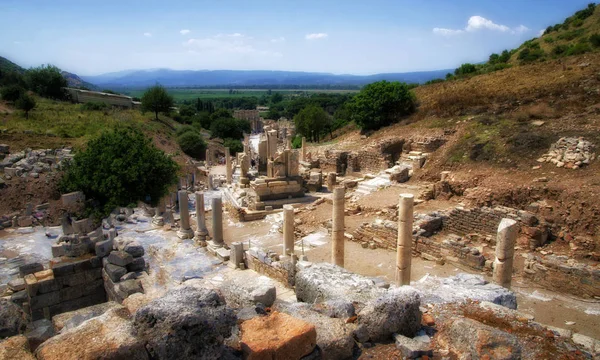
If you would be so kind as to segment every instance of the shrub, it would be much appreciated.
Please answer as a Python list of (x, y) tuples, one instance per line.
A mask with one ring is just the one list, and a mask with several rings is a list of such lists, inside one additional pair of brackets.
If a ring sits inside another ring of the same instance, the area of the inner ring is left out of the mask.
[(26, 119), (28, 119), (28, 117), (29, 111), (35, 108), (36, 104), (35, 100), (30, 96), (26, 93), (23, 93), (15, 103), (16, 107), (19, 109), (24, 111)]
[(298, 149), (302, 147), (302, 136), (298, 135), (296, 135), (292, 140), (292, 148), (294, 149)]
[(476, 67), (474, 64), (467, 63), (463, 64), (459, 67), (460, 68), (455, 69), (455, 75), (460, 76), (460, 75), (464, 75), (477, 72), (476, 71)]
[(29, 89), (43, 97), (61, 100), (66, 98), (66, 93), (64, 88), (68, 86), (67, 80), (63, 77), (59, 68), (51, 65), (42, 66), (28, 70), (26, 73), (26, 79)]
[(416, 98), (413, 92), (409, 90), (405, 83), (395, 82), (389, 82), (384, 80), (367, 85), (353, 98), (349, 104), (349, 108), (353, 121), (364, 130), (375, 130), (399, 121), (403, 117), (413, 113), (416, 109)]
[(241, 141), (237, 139), (225, 138), (223, 144), (224, 146), (229, 148), (230, 150), (231, 155), (234, 155), (238, 153), (243, 151), (243, 145)]
[(570, 46), (566, 52), (565, 55), (569, 56), (574, 55), (579, 55), (591, 51), (589, 44), (585, 43), (578, 43)]
[(206, 144), (204, 140), (200, 134), (196, 131), (192, 129), (192, 131), (187, 131), (183, 133), (177, 137), (177, 141), (183, 152), (188, 155), (199, 160), (205, 156)]
[(25, 92), (24, 88), (18, 85), (9, 85), (0, 89), (0, 95), (2, 99), (6, 101), (13, 102), (17, 101)]
[(544, 40), (544, 42), (549, 43), (549, 44), (554, 43), (554, 38), (550, 37), (545, 37)]
[(583, 35), (584, 29), (576, 29), (578, 30), (574, 30), (563, 33), (558, 35), (557, 38), (561, 40), (570, 41), (574, 39)]
[(176, 131), (176, 136), (178, 136), (178, 137), (187, 132), (197, 132), (197, 129), (190, 125), (182, 125), (184, 126), (180, 126)]
[(234, 139), (241, 139), (244, 133), (250, 133), (251, 129), (250, 122), (246, 120), (241, 119), (227, 118), (220, 118), (213, 121), (212, 122), (210, 127), (211, 135), (213, 138), (217, 137), (223, 139), (229, 138)]
[(81, 105), (81, 110), (86, 111), (99, 111), (107, 109), (109, 107), (106, 103), (98, 102), (87, 102)]
[(565, 54), (569, 47), (569, 46), (560, 44), (562, 45), (556, 45), (551, 51), (552, 55), (559, 56)]
[(118, 206), (124, 206), (141, 201), (148, 201), (152, 204), (156, 204), (160, 198), (167, 194), (169, 187), (177, 182), (177, 175), (178, 165), (163, 152), (155, 147), (150, 139), (139, 131), (128, 129), (118, 129), (114, 131), (104, 133), (89, 142), (85, 150), (76, 153), (72, 162), (66, 166), (64, 175), (60, 182), (59, 187), (62, 192), (82, 191), (88, 199), (92, 199), (94, 207), (87, 210), (95, 210), (98, 216), (105, 216)]
[(600, 34), (594, 34), (589, 37), (589, 42), (595, 47), (600, 47)]
[(525, 48), (519, 53), (518, 58), (520, 60), (524, 63), (526, 63), (536, 61), (544, 57), (545, 53), (542, 49), (533, 49)]

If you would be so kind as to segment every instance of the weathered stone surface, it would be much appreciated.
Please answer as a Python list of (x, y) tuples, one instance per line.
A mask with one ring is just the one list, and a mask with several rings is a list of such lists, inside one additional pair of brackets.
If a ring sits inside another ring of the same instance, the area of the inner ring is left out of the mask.
[(286, 314), (274, 312), (270, 316), (256, 317), (241, 324), (241, 346), (245, 358), (249, 360), (263, 359), (282, 360), (289, 360), (300, 359), (304, 356), (310, 354), (316, 346), (317, 333), (314, 325)]
[(268, 307), (272, 306), (276, 298), (276, 289), (274, 281), (265, 276), (256, 277), (243, 276), (239, 277), (233, 277), (222, 284), (220, 289), (227, 302), (230, 306), (243, 307), (252, 306), (261, 303)]
[(381, 294), (386, 293), (384, 289), (378, 288), (376, 282), (372, 279), (350, 272), (340, 267), (326, 263), (319, 263), (297, 272), (295, 279), (296, 295), (299, 301), (311, 303), (322, 302), (329, 300), (342, 299), (349, 301), (365, 302)]
[(101, 241), (96, 243), (95, 246), (95, 254), (100, 257), (104, 257), (108, 255), (112, 252), (113, 248), (113, 240), (108, 239), (108, 240)]
[(144, 249), (142, 245), (137, 241), (130, 241), (132, 242), (128, 242), (123, 248), (123, 251), (129, 254), (133, 257), (140, 257), (144, 255)]
[(38, 360), (59, 360), (126, 359), (131, 360), (148, 359), (148, 355), (144, 347), (144, 342), (135, 336), (132, 323), (129, 319), (129, 312), (124, 308), (114, 308), (102, 315), (84, 322), (78, 326), (65, 331), (46, 341), (36, 350), (35, 354)]
[(521, 358), (521, 349), (516, 336), (471, 319), (461, 318), (455, 318), (450, 321), (450, 326), (445, 335), (451, 349), (465, 358), (482, 359), (485, 357), (491, 359), (505, 360)]
[(164, 297), (156, 299), (141, 308), (135, 313), (134, 322), (137, 334), (147, 342), (146, 348), (152, 358), (161, 359), (185, 359), (192, 358), (215, 359), (221, 357), (223, 340), (231, 335), (231, 328), (236, 322), (235, 314), (225, 303), (224, 299), (213, 290), (203, 289), (188, 286), (184, 286), (169, 291)]
[(516, 309), (517, 305), (516, 295), (511, 291), (498, 285), (487, 282), (482, 276), (469, 274), (460, 273), (455, 276), (447, 278), (440, 278), (433, 276), (427, 276), (420, 280), (411, 284), (420, 292), (423, 303), (440, 303), (463, 302), (469, 299), (481, 301), (487, 301), (513, 309)]
[(109, 263), (123, 267), (129, 264), (133, 261), (133, 257), (129, 254), (123, 251), (112, 251), (109, 256), (108, 254), (108, 259)]
[(52, 319), (52, 324), (56, 332), (60, 332), (64, 330), (68, 330), (78, 326), (82, 323), (92, 318), (97, 317), (105, 313), (109, 310), (115, 308), (122, 308), (117, 302), (106, 302), (77, 310), (56, 315)]
[(27, 338), (22, 335), (17, 335), (0, 342), (0, 359), (36, 360), (31, 352), (30, 349)]
[(322, 354), (322, 359), (347, 359), (352, 357), (353, 352), (355, 345), (355, 341), (353, 335), (356, 325), (352, 323), (346, 323), (345, 319), (333, 318), (312, 310), (309, 304), (303, 303), (295, 303), (288, 306), (278, 306), (278, 310), (308, 322), (315, 326), (317, 334), (317, 342)]
[(358, 313), (358, 324), (365, 327), (372, 341), (388, 340), (392, 334), (396, 333), (411, 337), (415, 335), (421, 326), (420, 297), (417, 291), (413, 288), (406, 286), (397, 288), (393, 288), (379, 297), (367, 303), (365, 307)]
[(146, 263), (143, 257), (135, 257), (137, 258), (133, 258), (132, 262), (127, 265), (127, 270), (130, 272), (134, 272), (141, 271), (145, 270)]
[(0, 299), (0, 339), (16, 335), (21, 334), (26, 330), (28, 320), (28, 316), (24, 313), (20, 307), (13, 303), (5, 299)]
[(11, 290), (15, 292), (23, 290), (26, 288), (25, 282), (23, 278), (17, 278), (19, 279), (15, 279), (8, 282), (8, 286)]
[(46, 319), (41, 319), (34, 322), (28, 325), (25, 334), (28, 340), (30, 346), (30, 350), (34, 351), (39, 345), (50, 338), (55, 335), (55, 332), (51, 321)]
[(429, 343), (420, 341), (416, 339), (406, 337), (397, 333), (394, 337), (395, 339), (397, 349), (400, 350), (403, 357), (403, 359), (414, 359), (419, 358), (424, 356), (433, 357), (433, 352), (430, 348)]
[(19, 267), (19, 273), (21, 277), (24, 277), (25, 275), (32, 274), (36, 272), (44, 270), (43, 265), (40, 263), (29, 263), (31, 264), (26, 264)]
[(330, 300), (323, 303), (315, 304), (312, 309), (333, 318), (337, 318), (346, 319), (356, 315), (354, 306), (351, 302), (340, 299)]
[(119, 266), (112, 264), (107, 264), (104, 270), (105, 270), (107, 274), (113, 282), (118, 282), (122, 276), (126, 274), (127, 273), (127, 269), (125, 267)]

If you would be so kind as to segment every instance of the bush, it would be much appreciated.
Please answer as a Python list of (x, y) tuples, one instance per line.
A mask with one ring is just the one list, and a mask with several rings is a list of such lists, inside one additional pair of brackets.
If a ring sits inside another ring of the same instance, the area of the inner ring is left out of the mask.
[(251, 129), (251, 126), (249, 121), (241, 119), (227, 118), (218, 118), (220, 119), (213, 120), (210, 127), (211, 135), (214, 138), (219, 138), (224, 139), (228, 138), (235, 139), (241, 139), (244, 133), (250, 133)]
[(570, 41), (574, 39), (583, 35), (584, 29), (576, 29), (578, 30), (569, 31), (558, 35), (557, 38), (561, 40)]
[(147, 201), (156, 206), (159, 199), (168, 193), (169, 187), (177, 182), (177, 175), (178, 165), (163, 152), (155, 147), (150, 139), (139, 131), (128, 129), (118, 129), (114, 131), (104, 133), (89, 142), (85, 150), (76, 153), (72, 162), (66, 166), (64, 175), (60, 182), (59, 188), (63, 193), (77, 191), (82, 191), (88, 199), (93, 199), (94, 207), (87, 210), (95, 210), (98, 216), (105, 216), (118, 206), (124, 206), (141, 201)]
[(464, 64), (462, 64), (459, 68), (455, 69), (455, 75), (459, 76), (469, 74), (477, 72), (475, 71), (477, 70), (475, 65), (474, 64), (466, 63)]
[(233, 155), (243, 151), (243, 145), (241, 141), (237, 139), (225, 138), (223, 144), (224, 146), (229, 148), (230, 150), (230, 154)]
[(24, 88), (18, 85), (9, 85), (0, 89), (0, 95), (2, 99), (6, 101), (13, 102), (17, 101), (25, 92)]
[(98, 102), (87, 102), (81, 105), (81, 110), (84, 111), (99, 111), (107, 109), (109, 107), (106, 103)]
[(600, 47), (600, 34), (594, 34), (589, 37), (589, 42), (595, 47)]
[(15, 103), (15, 106), (19, 109), (24, 111), (26, 119), (28, 119), (28, 117), (29, 111), (35, 108), (36, 104), (35, 100), (30, 96), (26, 93), (23, 93)]
[(176, 131), (176, 136), (180, 136), (187, 132), (197, 132), (197, 129), (190, 125), (182, 125), (184, 126), (180, 126)]
[(292, 140), (292, 148), (294, 149), (298, 149), (302, 147), (302, 136), (298, 135), (296, 135)]
[(401, 118), (414, 112), (416, 108), (416, 98), (413, 92), (409, 90), (405, 83), (395, 82), (389, 82), (384, 80), (367, 85), (355, 96), (349, 104), (352, 115), (352, 119), (364, 130), (375, 130), (399, 121)]
[(518, 58), (520, 60), (524, 63), (533, 62), (538, 60), (544, 57), (545, 53), (542, 49), (533, 49), (525, 48), (519, 53)]
[(554, 43), (554, 38), (550, 37), (546, 37), (545, 39), (544, 37), (544, 42), (549, 43), (549, 44)]
[(59, 68), (51, 65), (42, 66), (28, 70), (26, 73), (26, 81), (30, 90), (31, 90), (43, 97), (60, 100), (65, 99), (66, 95), (64, 88), (68, 86), (67, 80), (63, 77)]
[(560, 44), (562, 45), (557, 45), (551, 50), (552, 55), (559, 56), (565, 54), (569, 47), (569, 46)]
[(194, 158), (199, 159), (204, 158), (206, 148), (206, 144), (204, 140), (200, 134), (196, 131), (192, 129), (187, 131), (183, 133), (177, 137), (177, 141), (183, 152), (188, 155)]
[(565, 54), (566, 56), (579, 55), (591, 51), (589, 44), (585, 43), (578, 43), (574, 45), (571, 45), (568, 49)]

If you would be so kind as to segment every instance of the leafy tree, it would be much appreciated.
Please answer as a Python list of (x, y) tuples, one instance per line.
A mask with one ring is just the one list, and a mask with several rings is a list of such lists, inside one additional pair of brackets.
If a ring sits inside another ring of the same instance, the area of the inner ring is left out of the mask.
[(28, 119), (28, 117), (29, 111), (35, 108), (36, 104), (35, 100), (30, 96), (26, 93), (23, 93), (20, 97), (16, 102), (15, 104), (17, 108), (24, 111), (26, 119)]
[(462, 64), (459, 68), (455, 69), (455, 75), (459, 76), (461, 75), (465, 75), (473, 73), (475, 73), (477, 69), (475, 65), (474, 64), (466, 63), (464, 64)]
[(224, 146), (229, 148), (230, 150), (231, 155), (235, 155), (239, 152), (243, 152), (243, 145), (241, 141), (237, 139), (225, 138), (223, 144)]
[(498, 61), (500, 57), (500, 55), (494, 53), (490, 55), (489, 58), (488, 62), (491, 64), (496, 64)]
[(43, 65), (39, 67), (27, 70), (26, 75), (26, 81), (30, 90), (31, 90), (43, 97), (60, 100), (65, 99), (66, 95), (64, 88), (68, 86), (67, 80), (62, 75), (60, 69), (52, 65)]
[(25, 89), (22, 87), (18, 85), (14, 84), (15, 85), (9, 85), (4, 87), (0, 89), (0, 95), (3, 100), (11, 102), (15, 102), (25, 93)]
[(60, 190), (64, 192), (81, 191), (85, 194), (87, 199), (92, 199), (100, 216), (104, 216), (112, 211), (116, 206), (127, 206), (138, 201), (146, 201), (150, 199), (151, 204), (156, 204), (160, 198), (167, 194), (169, 187), (177, 182), (177, 175), (178, 165), (167, 155), (152, 144), (152, 140), (139, 131), (130, 129), (119, 129), (104, 133), (89, 142), (86, 149), (76, 153), (72, 162), (66, 166), (65, 172), (60, 184)]
[(241, 139), (244, 133), (250, 133), (251, 129), (251, 126), (249, 121), (241, 119), (227, 118), (221, 118), (214, 120), (211, 124), (210, 130), (212, 138), (219, 138), (224, 139), (228, 138), (235, 139)]
[(511, 54), (508, 50), (503, 50), (498, 59), (498, 62), (501, 63), (506, 63), (510, 60)]
[(274, 104), (281, 102), (283, 99), (283, 95), (281, 93), (277, 92), (271, 96), (271, 102)]
[(24, 88), (27, 86), (26, 82), (22, 74), (15, 70), (10, 70), (0, 69), (0, 86), (15, 85), (20, 86)]
[(201, 159), (205, 156), (206, 144), (203, 138), (198, 132), (194, 130), (195, 131), (187, 131), (183, 133), (177, 137), (177, 141), (183, 152), (192, 157), (197, 159)]
[(294, 119), (295, 126), (297, 131), (312, 141), (318, 142), (321, 134), (325, 130), (328, 123), (330, 122), (328, 114), (320, 107), (316, 105), (308, 105), (295, 116)]
[(164, 87), (159, 85), (157, 85), (148, 89), (143, 95), (141, 100), (142, 102), (142, 111), (150, 111), (154, 113), (157, 121), (159, 112), (168, 113), (174, 105), (174, 101), (172, 96), (170, 96)]
[(600, 47), (600, 34), (594, 34), (589, 37), (590, 44), (591, 43), (594, 47)]
[(416, 108), (416, 98), (413, 92), (409, 90), (407, 83), (380, 81), (365, 86), (353, 99), (349, 104), (352, 115), (352, 119), (364, 130), (378, 129), (396, 122), (400, 120), (401, 118), (414, 112)]
[(179, 109), (179, 114), (184, 117), (189, 117), (193, 116), (196, 112), (195, 107), (191, 105), (181, 105)]

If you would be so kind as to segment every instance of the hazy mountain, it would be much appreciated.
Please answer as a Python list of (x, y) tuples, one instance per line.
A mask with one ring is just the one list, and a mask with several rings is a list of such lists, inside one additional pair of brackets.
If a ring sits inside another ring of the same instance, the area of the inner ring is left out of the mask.
[(287, 71), (269, 71), (257, 70), (253, 71), (239, 70), (216, 70), (212, 71), (204, 70), (197, 71), (187, 70), (154, 69), (150, 70), (129, 70), (121, 72), (104, 74), (95, 76), (81, 76), (82, 79), (98, 86), (115, 88), (124, 87), (147, 87), (158, 83), (166, 87), (221, 86), (300, 85), (364, 85), (378, 80), (401, 81), (411, 83), (422, 83), (432, 79), (441, 78), (453, 70), (442, 70), (419, 72), (395, 73), (378, 74), (365, 76), (353, 75), (338, 75), (327, 73), (299, 72)]
[(68, 84), (69, 87), (82, 88), (86, 88), (92, 90), (97, 90), (97, 86), (94, 85), (81, 79), (78, 75), (64, 71), (61, 71), (62, 76), (67, 80)]
[(7, 71), (5, 72), (15, 71), (21, 73), (22, 73), (26, 70), (24, 69), (18, 65), (3, 57), (0, 57), (0, 71)]

